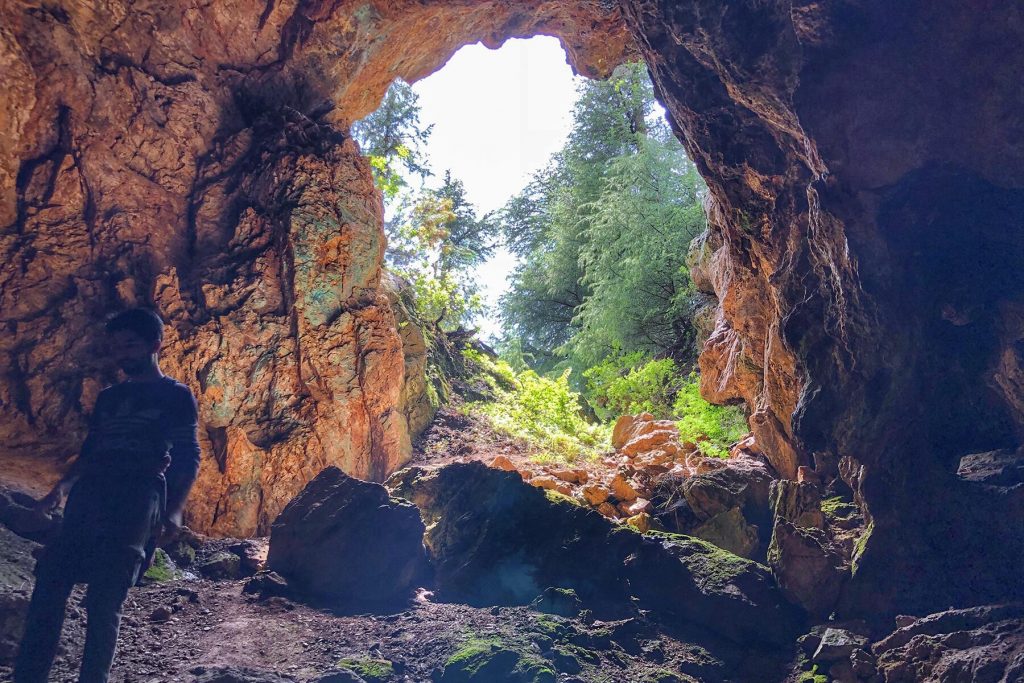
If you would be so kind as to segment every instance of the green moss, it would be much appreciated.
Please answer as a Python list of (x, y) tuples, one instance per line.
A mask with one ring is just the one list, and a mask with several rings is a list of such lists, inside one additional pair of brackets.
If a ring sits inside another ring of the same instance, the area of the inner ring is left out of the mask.
[(535, 623), (539, 630), (545, 634), (553, 638), (559, 638), (566, 632), (567, 627), (561, 619), (553, 615), (539, 614), (535, 618)]
[(678, 675), (670, 671), (662, 669), (658, 669), (658, 670), (651, 672), (643, 679), (645, 683), (679, 683), (683, 680)]
[(855, 544), (851, 562), (851, 574), (856, 575), (860, 560), (867, 548), (867, 545), (874, 528), (874, 522), (872, 521), (858, 538)]
[(496, 638), (470, 638), (463, 643), (459, 649), (450, 656), (446, 662), (444, 672), (441, 680), (445, 683), (487, 683), (498, 680), (522, 683), (555, 683), (555, 673), (547, 662), (532, 655), (519, 651)]
[(386, 660), (363, 658), (346, 658), (341, 660), (337, 663), (337, 667), (349, 670), (358, 675), (369, 683), (382, 683), (390, 678), (394, 675), (394, 670), (393, 665), (390, 661)]
[(859, 513), (857, 506), (850, 502), (844, 500), (839, 496), (835, 496), (822, 501), (821, 505), (821, 509), (824, 514), (834, 519), (839, 519), (846, 520), (854, 516)]
[(551, 502), (557, 504), (570, 504), (577, 507), (581, 507), (582, 506), (581, 502), (572, 497), (566, 495), (554, 490), (547, 489), (544, 492), (547, 499)]
[(597, 664), (601, 661), (599, 655), (586, 648), (569, 643), (564, 643), (557, 646), (556, 650), (565, 655), (570, 655), (579, 660), (592, 664)]
[(177, 579), (178, 575), (173, 564), (167, 554), (161, 549), (157, 549), (151, 566), (147, 570), (144, 575), (145, 578), (157, 582), (165, 582)]
[(817, 673), (818, 666), (815, 664), (811, 670), (802, 672), (799, 678), (797, 679), (798, 683), (829, 683), (829, 679), (826, 675)]

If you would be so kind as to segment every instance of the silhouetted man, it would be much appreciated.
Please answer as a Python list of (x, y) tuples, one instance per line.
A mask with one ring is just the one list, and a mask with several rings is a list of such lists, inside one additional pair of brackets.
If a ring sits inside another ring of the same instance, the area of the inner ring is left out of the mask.
[(97, 398), (88, 433), (77, 460), (53, 490), (39, 502), (40, 509), (53, 510), (67, 497), (62, 528), (57, 538), (44, 550), (35, 567), (36, 581), (14, 675), (16, 683), (44, 683), (48, 677), (62, 629), (66, 601), (75, 583), (87, 583), (87, 632), (79, 683), (106, 683), (113, 660), (124, 600), (130, 587), (135, 584), (156, 535), (180, 528), (184, 504), (198, 469), (197, 406), (189, 388), (162, 374), (158, 361), (164, 325), (155, 312), (133, 308), (108, 321), (109, 354), (127, 375), (127, 381), (104, 389)]

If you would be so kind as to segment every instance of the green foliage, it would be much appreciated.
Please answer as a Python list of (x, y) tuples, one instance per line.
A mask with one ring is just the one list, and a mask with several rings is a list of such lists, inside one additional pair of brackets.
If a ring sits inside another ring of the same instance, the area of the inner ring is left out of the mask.
[(346, 658), (341, 660), (337, 663), (337, 667), (351, 671), (356, 674), (369, 683), (383, 683), (394, 675), (394, 668), (392, 662), (380, 659), (360, 658)]
[(567, 371), (554, 378), (544, 377), (531, 370), (515, 373), (506, 362), (499, 360), (494, 363), (496, 373), (512, 379), (511, 389), (496, 383), (492, 387), (495, 391), (496, 400), (472, 404), (471, 409), (486, 415), (495, 429), (512, 437), (522, 439), (534, 447), (540, 460), (571, 462), (578, 457), (596, 457), (609, 437), (609, 426), (592, 424), (584, 418), (579, 394), (570, 389)]
[(647, 360), (644, 353), (639, 351), (628, 354), (620, 355), (614, 353), (584, 372), (587, 383), (587, 395), (599, 416), (605, 419), (614, 418), (620, 415), (650, 412), (660, 419), (670, 418), (673, 410), (673, 399), (680, 387), (681, 382), (674, 361), (668, 358), (659, 360)]
[(693, 354), (695, 336), (691, 322), (694, 292), (684, 260), (689, 241), (704, 229), (703, 182), (664, 121), (654, 115), (653, 89), (643, 64), (621, 66), (609, 81), (586, 81), (575, 109), (573, 130), (565, 147), (500, 213), (507, 244), (522, 260), (500, 305), (506, 335), (521, 340), (523, 354), (540, 371), (573, 367), (576, 377), (616, 349), (684, 359)]
[(683, 441), (691, 441), (697, 444), (704, 455), (719, 457), (727, 457), (730, 445), (741, 438), (749, 429), (745, 416), (739, 408), (734, 406), (716, 406), (709, 403), (702, 398), (699, 391), (699, 378), (692, 373), (679, 390), (673, 405), (673, 412), (678, 418), (680, 437)]
[(488, 215), (478, 219), (475, 209), (466, 196), (463, 183), (446, 172), (439, 189), (424, 189), (413, 203), (397, 209), (397, 216), (390, 224), (388, 260), (393, 270), (411, 282), (415, 292), (415, 304), (418, 316), (451, 331), (483, 312), (484, 305), (471, 271), (490, 256), (494, 249), (498, 226)]
[(423, 127), (420, 121), (420, 108), (417, 95), (410, 85), (399, 79), (392, 83), (377, 110), (365, 118), (353, 124), (352, 131), (363, 153), (370, 162), (376, 184), (387, 200), (394, 199), (407, 184), (400, 171), (421, 177), (430, 176), (421, 149), (431, 134), (433, 125)]

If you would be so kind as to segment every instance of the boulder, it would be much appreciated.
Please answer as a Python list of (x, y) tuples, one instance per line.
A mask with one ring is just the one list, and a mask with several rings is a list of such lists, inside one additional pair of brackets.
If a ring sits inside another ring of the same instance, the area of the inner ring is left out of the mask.
[(613, 524), (588, 507), (582, 507), (561, 496), (526, 485), (518, 477), (473, 462), (452, 464), (438, 470), (411, 468), (386, 482), (394, 495), (405, 497), (419, 506), (428, 530), (424, 540), (436, 571), (438, 594), (475, 605), (526, 605), (547, 587), (572, 589), (587, 607), (605, 613), (632, 611), (634, 603), (662, 617), (688, 621), (740, 642), (788, 642), (797, 634), (798, 612), (785, 601), (767, 568), (690, 537), (656, 533), (644, 536), (628, 526)]
[(826, 618), (835, 607), (850, 573), (849, 556), (844, 546), (834, 539), (831, 529), (826, 527), (818, 486), (811, 483), (780, 480), (772, 484), (771, 492), (775, 518), (766, 559), (787, 598), (805, 608), (812, 617)]
[(626, 503), (630, 503), (638, 498), (639, 494), (631, 483), (620, 473), (615, 476), (611, 483), (611, 492), (618, 501)]
[(199, 561), (195, 566), (199, 573), (207, 578), (215, 580), (231, 580), (239, 578), (242, 574), (241, 569), (241, 559), (238, 554), (223, 550), (214, 553), (204, 560)]
[(624, 415), (619, 417), (614, 426), (611, 439), (612, 447), (616, 450), (621, 449), (630, 438), (630, 432), (636, 420), (633, 415)]
[(849, 660), (854, 652), (867, 646), (869, 642), (868, 638), (841, 628), (827, 628), (822, 635), (819, 645), (812, 656), (812, 660), (816, 663), (829, 663)]
[(968, 455), (961, 459), (957, 473), (961, 478), (970, 481), (992, 485), (1005, 486), (1010, 486), (1024, 482), (1024, 448), (1020, 449), (1005, 449)]
[[(376, 603), (406, 597), (425, 568), (423, 545), (424, 527), (416, 507), (404, 501), (390, 498), (384, 486), (349, 477), (337, 468), (331, 467), (324, 470), (314, 479), (286, 506), (272, 526), (267, 567), (285, 577), (292, 586), (314, 596), (336, 602)], [(517, 475), (488, 470), (521, 481)]]
[(607, 501), (611, 494), (608, 488), (600, 484), (592, 484), (583, 487), (582, 494), (587, 503), (594, 506), (598, 506)]
[(742, 557), (750, 559), (754, 557), (759, 545), (757, 526), (750, 526), (737, 506), (727, 511), (720, 513), (702, 524), (692, 531), (692, 535), (709, 542), (723, 549)]
[(801, 625), (801, 614), (784, 597), (767, 567), (742, 558), (701, 540), (681, 535), (651, 532), (626, 560), (626, 575), (640, 607), (662, 615), (676, 615), (738, 642), (766, 642), (780, 645), (792, 643)]

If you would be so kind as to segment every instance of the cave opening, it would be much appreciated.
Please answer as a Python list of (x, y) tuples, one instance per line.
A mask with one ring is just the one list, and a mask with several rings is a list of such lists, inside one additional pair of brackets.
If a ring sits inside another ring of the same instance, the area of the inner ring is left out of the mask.
[[(1, 476), (36, 493), (61, 473), (81, 442), (99, 391), (119, 378), (100, 358), (96, 321), (114, 309), (153, 306), (167, 322), (163, 362), (199, 399), (203, 458), (186, 519), (196, 529), (219, 537), (264, 534), (299, 491), (350, 491), (357, 479), (380, 481), (410, 461), (412, 423), (427, 423), (444, 384), (429, 374), (429, 345), (384, 272), (383, 214), (369, 163), (352, 141), (350, 127), (373, 111), (394, 79), (421, 81), (464, 45), (541, 34), (558, 36), (577, 71), (598, 78), (628, 58), (643, 57), (679, 140), (707, 187), (703, 200), (709, 231), (685, 251), (701, 338), (700, 383), (680, 388), (721, 406), (745, 405), (752, 437), (736, 444), (739, 458), (701, 458), (662, 502), (676, 524), (709, 543), (609, 526), (586, 507), (629, 520), (642, 478), (626, 450), (657, 444), (656, 467), (679, 464), (668, 421), (631, 418), (589, 438), (618, 440), (623, 477), (588, 492), (582, 468), (549, 461), (518, 476), (461, 462), (437, 475), (409, 470), (389, 488), (421, 508), (433, 531), (428, 543), (447, 589), (478, 601), (494, 585), (508, 602), (559, 609), (579, 607), (559, 587), (571, 583), (584, 598), (613, 594), (696, 628), (715, 662), (690, 660), (678, 640), (647, 649), (643, 618), (601, 634), (579, 618), (573, 643), (614, 636), (635, 659), (574, 657), (584, 676), (626, 662), (629, 680), (664, 664), (679, 679), (809, 679), (825, 670), (835, 679), (1019, 677), (1020, 598), (1019, 559), (1024, 554), (1019, 443), (1024, 421), (1024, 316), (1018, 271), (1024, 171), (1019, 8), (1004, 3), (906, 2), (668, 2), (664, 0), (485, 2), (416, 2), (56, 3), (28, 0), (0, 5), (0, 220), (3, 381), (0, 385)], [(523, 650), (451, 637), (440, 659), (407, 661), (414, 677), (435, 679), (492, 650), (520, 672), (538, 663)], [(371, 531), (411, 529), (414, 549), (423, 548), (415, 512), (367, 483), (367, 504), (344, 509), (347, 522), (387, 507), (396, 517)], [(405, 665), (403, 643), (386, 635), (384, 649), (351, 652), (341, 638), (330, 640), (365, 677), (384, 654)], [(441, 415), (440, 448), (456, 451), (473, 408)], [(498, 366), (464, 388), (482, 395), (524, 381)], [(4, 495), (3, 524), (36, 523), (24, 495)], [(447, 361), (496, 366), (491, 355), (453, 345)], [(231, 566), (248, 561), (245, 548), (201, 541)], [(270, 655), (252, 656), (268, 667), (306, 653), (269, 642)], [(554, 547), (532, 545), (523, 531), (572, 530)], [(450, 610), (497, 634), (503, 614)], [(782, 672), (797, 636), (812, 624), (797, 671)], [(340, 555), (306, 544), (311, 568)], [(947, 649), (967, 629), (972, 651), (960, 658)], [(496, 553), (464, 559), (482, 540), (498, 542)], [(558, 317), (546, 332), (556, 341), (572, 324)], [(684, 462), (706, 442), (679, 442)], [(281, 586), (264, 576), (256, 589), (270, 595)], [(29, 546), (11, 545), (11, 557), (30, 558)], [(215, 601), (224, 585), (213, 583), (201, 599)], [(574, 665), (542, 649), (554, 668)], [(542, 583), (520, 582), (527, 564)], [(579, 268), (581, 258), (566, 258), (559, 269)], [(397, 562), (411, 576), (423, 567)]]

